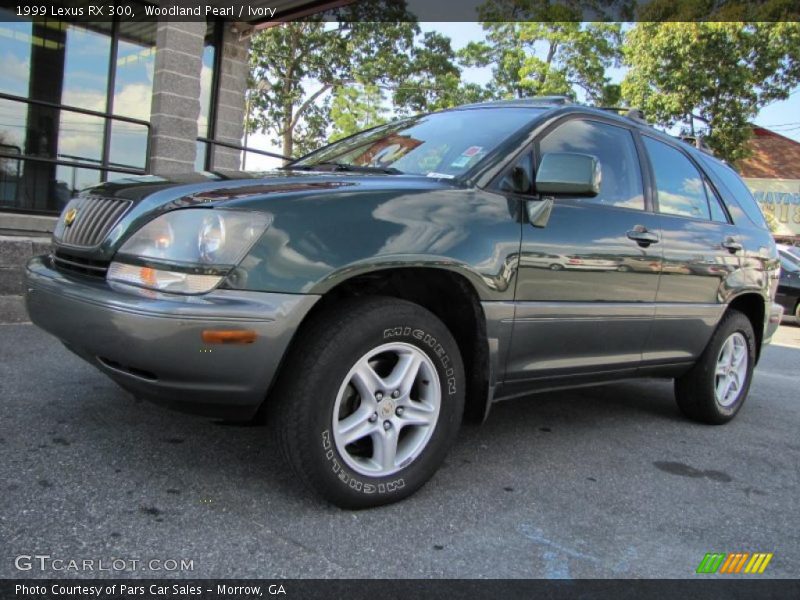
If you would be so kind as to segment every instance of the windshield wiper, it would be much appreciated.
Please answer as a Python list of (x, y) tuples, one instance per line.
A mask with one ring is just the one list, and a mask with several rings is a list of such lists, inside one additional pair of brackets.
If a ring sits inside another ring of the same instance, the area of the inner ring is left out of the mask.
[(380, 173), (394, 175), (399, 175), (403, 172), (393, 167), (387, 167), (365, 166), (355, 165), (330, 161), (325, 161), (310, 165), (287, 165), (281, 168), (289, 170), (321, 170), (340, 171), (374, 173)]

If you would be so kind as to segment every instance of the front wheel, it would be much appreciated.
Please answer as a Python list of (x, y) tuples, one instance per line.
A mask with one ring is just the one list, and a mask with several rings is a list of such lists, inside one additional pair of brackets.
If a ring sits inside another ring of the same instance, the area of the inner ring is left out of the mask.
[(437, 317), (417, 304), (389, 298), (366, 298), (346, 301), (315, 316), (304, 328), (285, 369), (274, 401), (279, 402), (278, 434), (284, 454), (300, 479), (330, 502), (345, 508), (364, 508), (399, 501), (420, 488), (438, 469), (457, 434), (464, 407), (464, 372), (458, 348), (448, 329)]
[(746, 398), (750, 387), (755, 360), (755, 337), (751, 323), (745, 315), (735, 310), (730, 310), (723, 318), (703, 354), (691, 370), (675, 381), (675, 393), (678, 406), (687, 417), (697, 421), (709, 424), (722, 424), (731, 420), (738, 413)]

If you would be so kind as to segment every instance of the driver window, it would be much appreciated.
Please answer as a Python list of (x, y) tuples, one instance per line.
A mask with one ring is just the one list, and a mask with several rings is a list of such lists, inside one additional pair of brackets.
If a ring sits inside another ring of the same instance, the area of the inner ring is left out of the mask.
[(595, 156), (600, 164), (601, 174), (600, 192), (597, 196), (581, 199), (582, 203), (587, 202), (616, 207), (645, 210), (642, 177), (635, 145), (631, 132), (624, 128), (599, 122), (574, 119), (566, 122), (545, 136), (539, 143), (539, 159), (544, 153), (556, 152), (579, 153)]
[(502, 178), (499, 183), (499, 189), (504, 192), (519, 194), (531, 194), (533, 190), (532, 152), (528, 151), (523, 153), (515, 162)]

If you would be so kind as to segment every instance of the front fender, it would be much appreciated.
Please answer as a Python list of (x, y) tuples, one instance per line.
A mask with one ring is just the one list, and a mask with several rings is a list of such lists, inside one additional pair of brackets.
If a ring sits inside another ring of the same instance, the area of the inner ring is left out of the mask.
[(323, 294), (347, 279), (383, 269), (407, 267), (429, 267), (457, 272), (472, 283), (480, 299), (488, 301), (513, 300), (521, 231), (517, 202), (475, 189), (449, 188), (423, 191), (409, 190), (342, 193), (272, 201), (265, 207), (274, 217), (273, 223), (261, 239), (227, 279), (226, 286), (231, 288), (288, 293)]

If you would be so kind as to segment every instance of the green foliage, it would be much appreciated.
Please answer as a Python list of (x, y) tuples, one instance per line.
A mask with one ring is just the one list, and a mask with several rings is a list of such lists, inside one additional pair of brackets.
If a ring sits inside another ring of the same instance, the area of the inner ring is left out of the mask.
[(385, 99), (381, 89), (374, 85), (366, 85), (362, 86), (349, 86), (334, 89), (330, 115), (333, 132), (329, 137), (329, 141), (334, 141), (348, 136), (358, 132), (387, 122), (388, 109), (384, 105)]
[[(682, 122), (684, 133), (693, 133), (694, 119), (708, 124), (706, 142), (720, 156), (733, 163), (747, 155), (747, 139), (751, 134), (750, 122), (767, 103), (788, 97), (789, 92), (800, 80), (800, 24), (794, 22), (638, 22), (626, 35), (623, 60), (630, 68), (622, 84), (622, 95), (629, 104), (643, 109), (646, 115), (661, 125), (670, 127)], [(709, 2), (663, 1), (657, 0), (648, 8), (660, 17), (691, 18)]]
[[(458, 55), (465, 66), (491, 66), (493, 75), (489, 88), (490, 95), (497, 97), (521, 97), (548, 95), (565, 95), (574, 98), (577, 87), (583, 90), (589, 103), (599, 104), (608, 100), (617, 100), (619, 96), (617, 88), (611, 85), (605, 71), (620, 59), (621, 27), (619, 23), (579, 22), (587, 10), (587, 3), (566, 1), (552, 4), (546, 0), (503, 0), (484, 3), (478, 10), (487, 34), (485, 40), (468, 44)], [(515, 21), (502, 22), (507, 18)]]
[[(336, 21), (308, 20), (289, 23), (260, 32), (251, 39), (251, 84), (248, 94), (248, 131), (263, 130), (289, 155), (305, 154), (330, 137), (337, 139), (388, 120), (391, 116), (430, 111), (491, 99), (552, 95), (577, 96), (580, 89), (589, 104), (608, 106), (628, 105), (642, 108), (647, 116), (665, 127), (683, 124), (685, 133), (692, 134), (697, 123), (707, 133), (706, 143), (731, 163), (745, 156), (751, 121), (765, 104), (788, 97), (789, 90), (800, 82), (800, 22), (786, 18), (786, 11), (797, 11), (796, 0), (652, 0), (645, 4), (622, 0), (488, 0), (478, 8), (486, 36), (454, 53), (448, 37), (434, 31), (422, 34), (401, 0), (352, 3), (335, 11)], [(462, 82), (460, 66), (490, 66), (493, 76), (487, 86)], [(638, 5), (638, 22), (623, 35), (620, 22), (604, 22), (615, 9), (615, 18)], [(611, 83), (605, 71), (621, 61), (630, 68), (622, 86)]]
[(326, 138), (334, 114), (334, 135), (341, 137), (354, 127), (381, 120), (383, 112), (371, 102), (381, 96), (380, 88), (392, 88), (388, 100), (399, 110), (417, 111), (440, 108), (456, 102), (460, 75), (448, 37), (430, 33), (423, 36), (402, 2), (386, 1), (353, 3), (336, 10), (337, 22), (327, 23), (317, 20), (289, 23), (263, 31), (252, 38), (250, 58), (251, 73), (249, 130), (259, 130), (271, 134), (273, 143), (281, 145), (285, 156), (304, 154), (319, 146)]

